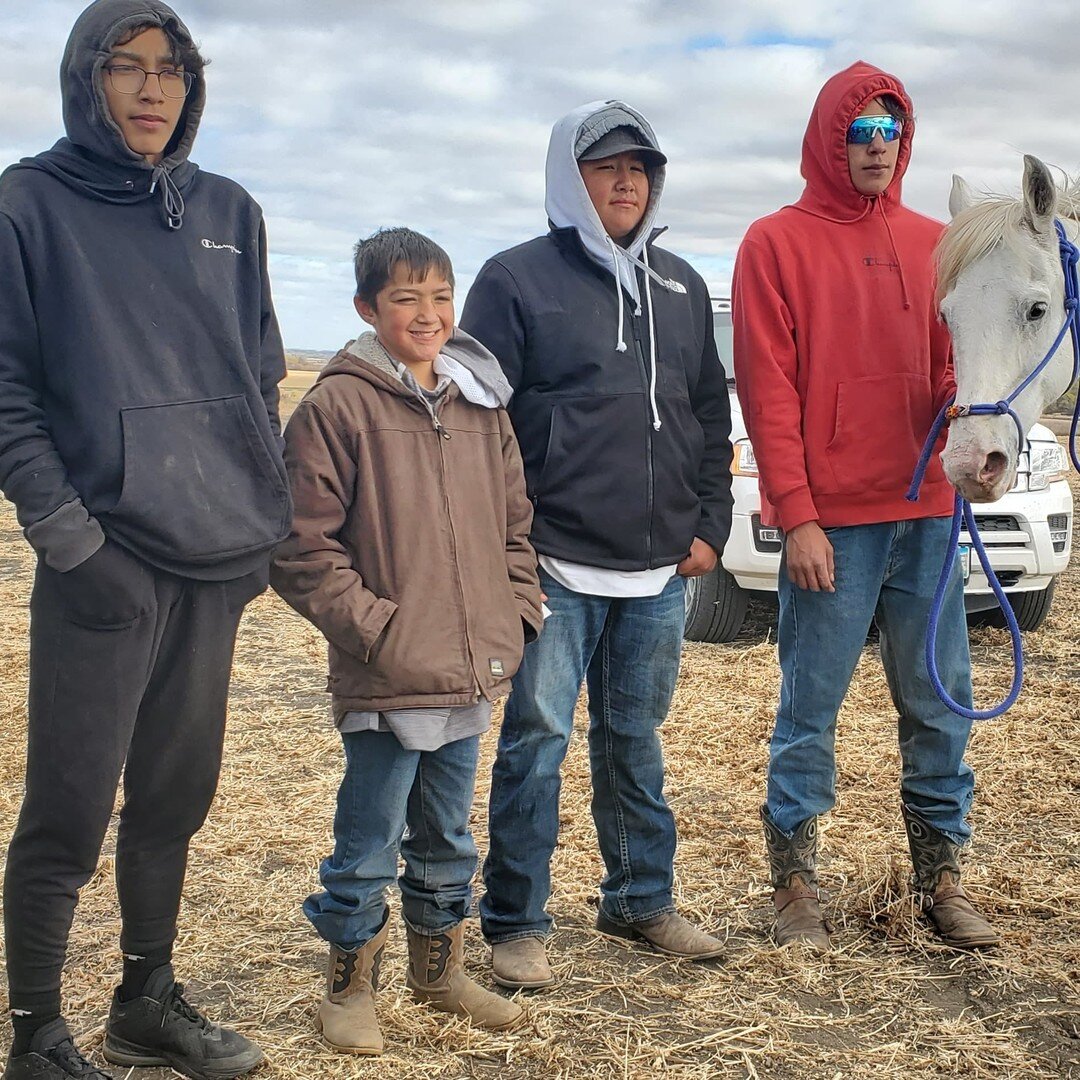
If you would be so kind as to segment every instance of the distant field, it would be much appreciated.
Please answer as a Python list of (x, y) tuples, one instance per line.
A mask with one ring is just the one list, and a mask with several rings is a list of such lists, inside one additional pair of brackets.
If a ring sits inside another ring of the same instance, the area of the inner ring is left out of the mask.
[(318, 376), (318, 371), (298, 370), (290, 369), (287, 373), (285, 379), (279, 384), (280, 392), (280, 408), (282, 423), (286, 422), (299, 402)]

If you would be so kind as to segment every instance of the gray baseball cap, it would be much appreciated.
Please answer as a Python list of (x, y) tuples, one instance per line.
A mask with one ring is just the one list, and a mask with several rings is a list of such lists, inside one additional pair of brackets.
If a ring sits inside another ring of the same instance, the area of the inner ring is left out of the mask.
[(637, 128), (625, 125), (616, 127), (592, 143), (576, 157), (578, 161), (588, 161), (606, 158), (628, 151), (639, 153), (647, 166), (653, 167), (667, 164), (667, 158), (662, 152), (646, 143), (642, 134)]

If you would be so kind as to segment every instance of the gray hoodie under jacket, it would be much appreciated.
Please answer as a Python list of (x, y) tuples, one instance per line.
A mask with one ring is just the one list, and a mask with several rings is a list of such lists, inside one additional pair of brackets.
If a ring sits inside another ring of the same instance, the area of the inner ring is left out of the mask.
[(128, 148), (105, 103), (102, 72), (112, 46), (141, 26), (161, 26), (183, 41), (191, 36), (173, 11), (158, 0), (97, 0), (76, 20), (60, 67), (66, 137), (49, 150), (9, 168), (0, 181), (0, 487), (15, 506), (27, 538), (47, 565), (65, 572), (89, 558), (108, 537), (159, 569), (196, 579), (228, 581), (262, 568), (275, 544), (288, 534), (291, 507), (281, 451), (277, 385), (284, 374), (283, 349), (271, 301), (262, 213), (249, 194), (230, 180), (200, 171), (188, 158), (206, 99), (200, 70), (161, 165), (153, 166)]

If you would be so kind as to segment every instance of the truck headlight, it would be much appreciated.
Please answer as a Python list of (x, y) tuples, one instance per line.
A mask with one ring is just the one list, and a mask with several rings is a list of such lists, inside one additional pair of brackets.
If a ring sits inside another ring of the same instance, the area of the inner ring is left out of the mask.
[(1064, 448), (1055, 442), (1036, 441), (1029, 444), (1030, 468), (1028, 487), (1030, 491), (1043, 490), (1053, 482), (1065, 478), (1068, 470), (1068, 461)]
[(736, 442), (733, 447), (734, 453), (731, 467), (731, 471), (734, 476), (759, 477), (758, 468), (752, 445), (748, 439), (743, 439)]

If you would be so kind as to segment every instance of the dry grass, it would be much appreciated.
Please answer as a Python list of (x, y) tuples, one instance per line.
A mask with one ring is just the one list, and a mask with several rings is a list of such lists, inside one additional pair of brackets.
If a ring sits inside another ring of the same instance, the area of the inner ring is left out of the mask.
[[(341, 756), (324, 697), (323, 647), (319, 637), (271, 595), (258, 599), (245, 617), (236, 664), (226, 760), (218, 801), (193, 849), (177, 966), (198, 1000), (258, 1038), (270, 1061), (257, 1075), (265, 1078), (428, 1077), (752, 1077), (785, 1078), (1080, 1077), (1080, 574), (1075, 568), (1063, 579), (1049, 624), (1027, 638), (1028, 680), (1021, 702), (1005, 719), (977, 727), (969, 755), (978, 772), (974, 847), (966, 877), (972, 892), (1004, 932), (1004, 946), (988, 956), (959, 955), (936, 944), (912, 912), (905, 884), (908, 868), (898, 809), (895, 721), (874, 647), (868, 645), (840, 721), (839, 802), (824, 828), (823, 882), (834, 895), (839, 949), (826, 959), (770, 947), (767, 885), (757, 819), (777, 677), (769, 616), (761, 611), (740, 642), (726, 646), (687, 645), (675, 704), (665, 729), (669, 796), (680, 825), (676, 899), (682, 911), (727, 939), (729, 952), (720, 964), (688, 966), (610, 942), (591, 930), (600, 867), (588, 806), (588, 767), (583, 737), (575, 734), (565, 773), (561, 842), (554, 863), (556, 934), (550, 946), (560, 985), (528, 999), (531, 1023), (515, 1035), (481, 1034), (411, 1003), (404, 991), (403, 934), (395, 926), (379, 1006), (389, 1053), (371, 1063), (336, 1056), (322, 1049), (311, 1030), (325, 953), (297, 906), (316, 881), (316, 865), (327, 849)], [(0, 692), (0, 831), (9, 832), (20, 798), (25, 735), (26, 609), (32, 561), (7, 505), (0, 508), (0, 648), (5, 676)], [(99, 871), (85, 889), (72, 940), (66, 987), (66, 1012), (86, 1047), (96, 1048), (119, 963), (110, 837)], [(1007, 688), (1007, 641), (1002, 631), (979, 630), (972, 637), (979, 699), (984, 701)], [(487, 737), (473, 824), (484, 849), (486, 776), (495, 739)], [(485, 980), (486, 951), (475, 928), (470, 931), (470, 964)]]

